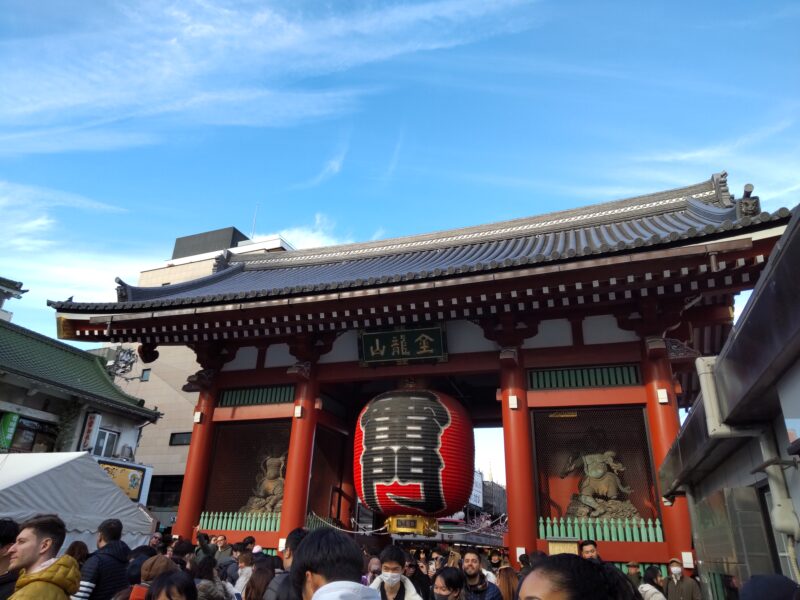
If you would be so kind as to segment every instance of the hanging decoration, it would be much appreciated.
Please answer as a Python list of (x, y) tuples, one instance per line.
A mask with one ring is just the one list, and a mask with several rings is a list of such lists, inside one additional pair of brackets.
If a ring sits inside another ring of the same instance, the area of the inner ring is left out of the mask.
[[(355, 433), (354, 478), (357, 494), (369, 508), (390, 517), (388, 523), (391, 530), (421, 533), (421, 529), (435, 529), (435, 517), (451, 514), (463, 508), (470, 496), (474, 477), (474, 442), (471, 420), (463, 406), (448, 395), (430, 390), (404, 389), (384, 393), (371, 400), (360, 413)], [(415, 515), (429, 519), (414, 519)]]

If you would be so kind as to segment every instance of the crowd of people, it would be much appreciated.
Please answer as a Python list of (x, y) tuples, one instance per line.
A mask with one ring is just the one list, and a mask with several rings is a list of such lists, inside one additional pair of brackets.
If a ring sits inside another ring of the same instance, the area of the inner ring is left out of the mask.
[[(315, 530), (295, 529), (286, 537), (283, 558), (266, 554), (251, 535), (231, 545), (224, 535), (197, 534), (197, 545), (185, 540), (165, 540), (159, 532), (154, 533), (148, 544), (131, 549), (122, 540), (122, 523), (116, 519), (105, 520), (98, 526), (97, 549), (91, 553), (85, 543), (76, 540), (59, 556), (66, 537), (66, 526), (57, 515), (38, 515), (21, 524), (0, 518), (0, 600), (467, 600), (702, 600), (698, 582), (684, 574), (681, 562), (673, 558), (667, 578), (655, 564), (641, 572), (637, 562), (628, 562), (626, 574), (600, 558), (596, 541), (581, 541), (578, 554), (547, 555), (540, 551), (518, 557), (521, 568), (518, 573), (500, 550), (493, 550), (485, 557), (480, 550), (405, 549), (387, 544), (377, 557), (368, 555), (348, 534), (329, 527)], [(784, 576), (753, 576), (740, 591), (739, 599), (800, 600), (799, 586)]]

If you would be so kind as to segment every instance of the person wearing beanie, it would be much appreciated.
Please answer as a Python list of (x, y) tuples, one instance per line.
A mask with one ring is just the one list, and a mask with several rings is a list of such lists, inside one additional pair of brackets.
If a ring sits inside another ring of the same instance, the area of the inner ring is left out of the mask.
[(141, 568), (141, 583), (133, 586), (129, 600), (145, 600), (151, 583), (155, 578), (164, 573), (179, 571), (180, 567), (171, 559), (163, 555), (157, 555), (146, 560)]

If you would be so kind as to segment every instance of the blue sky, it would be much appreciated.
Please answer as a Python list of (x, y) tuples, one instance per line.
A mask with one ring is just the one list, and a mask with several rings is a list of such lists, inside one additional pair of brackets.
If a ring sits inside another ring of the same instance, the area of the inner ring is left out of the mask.
[(0, 274), (24, 282), (31, 292), (11, 304), (16, 323), (53, 335), (54, 319), (45, 299), (112, 300), (115, 275), (134, 282), (139, 271), (169, 257), (175, 237), (234, 224), (249, 235), (257, 206), (256, 236), (280, 232), (298, 247), (391, 237), (519, 217), (686, 185), (727, 168), (734, 193), (751, 181), (768, 209), (795, 205), (800, 197), (800, 4), (788, 2), (589, 2), (449, 0), (398, 3), (334, 1), (246, 2), (199, 0), (105, 2), (0, 0)]

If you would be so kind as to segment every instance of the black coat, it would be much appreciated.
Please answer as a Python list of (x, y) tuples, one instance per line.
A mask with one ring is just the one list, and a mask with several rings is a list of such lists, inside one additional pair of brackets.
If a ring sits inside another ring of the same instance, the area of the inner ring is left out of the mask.
[(19, 572), (18, 570), (14, 570), (0, 576), (0, 600), (7, 600), (14, 592), (15, 587)]
[(231, 583), (234, 586), (238, 578), (238, 561), (232, 557), (228, 557), (220, 560), (217, 566), (218, 574), (221, 580)]
[(118, 592), (129, 585), (127, 576), (128, 560), (130, 549), (123, 541), (117, 540), (108, 543), (89, 556), (81, 570), (81, 581), (79, 591), (72, 597), (76, 600), (109, 600)]

